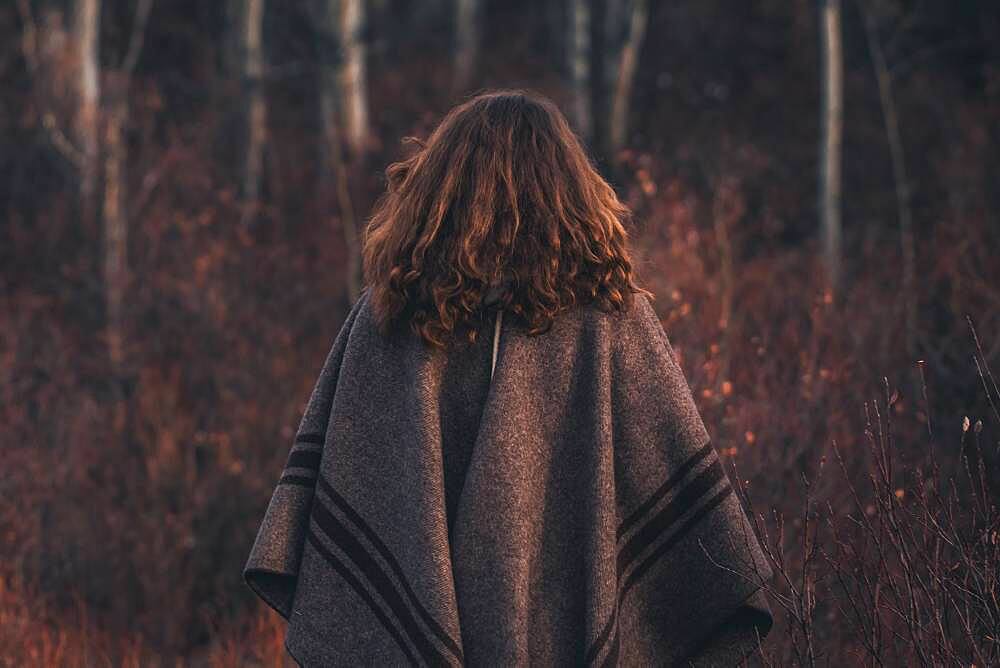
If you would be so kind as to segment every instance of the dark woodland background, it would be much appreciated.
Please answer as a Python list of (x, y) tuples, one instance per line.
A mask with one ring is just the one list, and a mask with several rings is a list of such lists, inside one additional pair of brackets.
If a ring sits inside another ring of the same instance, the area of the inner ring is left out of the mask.
[(806, 0), (538, 0), (297, 0), (7, 0), (0, 4), (0, 547), (0, 656), (7, 665), (284, 665), (283, 622), (253, 596), (239, 575), (319, 367), (357, 291), (359, 232), (406, 135), (425, 136), (449, 107), (485, 87), (530, 87), (556, 99), (590, 146), (595, 161), (637, 215), (632, 233), (639, 266), (723, 458), (777, 566), (771, 594), (778, 622), (753, 661), (774, 665), (997, 665), (1000, 661), (998, 475), (1000, 319), (1000, 4), (988, 1)]

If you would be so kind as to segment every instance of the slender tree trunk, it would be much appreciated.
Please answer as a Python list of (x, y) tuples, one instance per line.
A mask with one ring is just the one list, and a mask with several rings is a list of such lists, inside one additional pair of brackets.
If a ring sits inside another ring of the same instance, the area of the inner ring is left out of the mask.
[(569, 68), (572, 94), (572, 115), (577, 131), (587, 143), (593, 140), (592, 95), (592, 82), (591, 13), (590, 0), (570, 0), (570, 37), (568, 41), (568, 51), (567, 60)]
[(106, 74), (107, 87), (104, 96), (104, 121), (103, 144), (104, 163), (103, 222), (103, 276), (105, 291), (107, 330), (107, 343), (112, 370), (116, 378), (123, 378), (125, 363), (125, 318), (124, 307), (129, 271), (127, 260), (128, 239), (126, 166), (127, 158), (127, 145), (124, 136), (129, 117), (128, 96), (128, 75), (119, 71), (113, 71)]
[(480, 47), (480, 0), (456, 0), (454, 68), (453, 94), (457, 95), (464, 91), (470, 85), (477, 70)]
[(623, 0), (587, 0), (590, 8), (590, 143), (596, 160), (602, 171), (614, 168), (614, 163), (610, 160), (609, 129), (611, 125), (611, 96), (613, 72), (617, 70), (617, 62), (613, 46), (618, 35), (617, 22)]
[(840, 0), (820, 0), (821, 73), (822, 77), (822, 129), (819, 198), (819, 210), (823, 235), (823, 250), (829, 284), (834, 295), (839, 295), (841, 284), (841, 241), (842, 233), (841, 216), (843, 104), (843, 60)]
[(902, 297), (905, 316), (905, 341), (907, 353), (911, 357), (916, 354), (918, 318), (916, 296), (916, 258), (910, 199), (910, 188), (906, 167), (905, 153), (892, 88), (891, 76), (873, 16), (865, 10), (866, 32), (879, 94), (893, 170), (899, 219), (902, 262)]
[[(83, 133), (74, 127), (67, 136), (53, 108), (53, 102), (65, 102), (65, 91), (60, 77), (70, 36), (64, 23), (64, 15), (62, 9), (50, 8), (45, 10), (41, 29), (36, 23), (30, 0), (16, 0), (17, 9), (22, 22), (21, 53), (32, 82), (33, 103), (37, 106), (42, 127), (53, 147), (77, 170), (75, 177), (80, 180), (77, 207), (85, 221), (84, 229), (93, 230), (94, 211), (84, 212), (84, 200), (92, 208), (94, 183), (96, 179), (95, 166), (87, 163), (86, 156), (76, 147), (76, 141)], [(69, 106), (78, 114), (83, 95), (78, 84)], [(82, 65), (77, 70), (77, 81), (82, 83)], [(72, 45), (75, 53), (79, 54), (79, 42)], [(89, 172), (90, 180), (81, 178), (83, 172)], [(74, 122), (82, 120), (80, 115), (73, 117)], [(96, 136), (97, 130), (93, 129), (91, 134)], [(82, 197), (85, 192), (89, 197)]]
[(337, 85), (328, 76), (322, 87), (320, 101), (324, 135), (324, 157), (326, 165), (324, 180), (324, 191), (329, 192), (331, 186), (341, 215), (340, 220), (347, 255), (346, 280), (349, 298), (352, 304), (360, 294), (361, 280), (361, 251), (353, 207), (353, 200), (349, 183), (349, 172), (345, 163), (337, 121)]
[(614, 94), (612, 101), (609, 137), (610, 158), (614, 160), (618, 153), (624, 146), (627, 137), (629, 104), (639, 60), (639, 55), (646, 29), (648, 18), (648, 0), (633, 0), (628, 36), (621, 50), (617, 71), (618, 76), (614, 86)]
[(128, 371), (125, 348), (127, 319), (125, 306), (129, 279), (129, 268), (127, 255), (129, 226), (127, 206), (128, 198), (127, 167), (128, 155), (126, 134), (130, 115), (129, 94), (131, 78), (141, 51), (152, 0), (139, 0), (136, 6), (127, 52), (120, 67), (109, 70), (105, 75), (107, 86), (102, 102), (104, 122), (103, 142), (104, 160), (104, 184), (102, 214), (103, 230), (103, 272), (106, 306), (107, 343), (115, 390), (115, 426), (117, 433), (123, 434), (128, 420), (128, 407), (124, 397)]
[(627, 9), (629, 0), (591, 0), (591, 94), (591, 142), (599, 168), (608, 176), (614, 176), (616, 171), (611, 140), (611, 131), (613, 100), (618, 81), (621, 54), (628, 30)]
[(713, 223), (719, 252), (721, 285), (721, 299), (719, 327), (729, 333), (732, 314), (735, 268), (733, 248), (729, 233), (731, 212), (727, 210), (728, 200), (733, 198), (730, 177), (714, 178), (712, 211)]
[(589, 5), (591, 27), (589, 33), (591, 55), (589, 59), (590, 141), (598, 163), (609, 175), (616, 175), (618, 168), (617, 158), (627, 139), (629, 107), (641, 49), (649, 17), (649, 0), (592, 0)]
[(259, 206), (261, 182), (263, 171), (264, 155), (267, 139), (267, 110), (263, 87), (263, 70), (264, 62), (262, 32), (265, 0), (244, 0), (240, 9), (239, 40), (242, 57), (241, 68), (246, 106), (245, 124), (247, 141), (243, 164), (243, 210), (242, 223), (247, 226), (255, 219)]
[(627, 35), (627, 9), (629, 0), (592, 0), (593, 44), (595, 55), (593, 59), (593, 80), (592, 109), (595, 143), (601, 158), (613, 168), (611, 148), (611, 120), (614, 92), (617, 85), (622, 47)]
[[(344, 3), (354, 3), (358, 0), (323, 0), (320, 22), (320, 50), (322, 62), (319, 78), (319, 99), (321, 120), (323, 129), (323, 157), (325, 165), (322, 188), (327, 197), (332, 193), (340, 213), (340, 221), (347, 254), (346, 281), (350, 301), (354, 301), (360, 293), (361, 279), (361, 256), (351, 192), (350, 171), (345, 155), (344, 144), (350, 149), (352, 132), (359, 143), (354, 146), (353, 159), (363, 160), (364, 139), (367, 134), (367, 128), (360, 130), (357, 125), (359, 118), (365, 118), (363, 66), (358, 77), (346, 74), (350, 70), (351, 50), (346, 46), (345, 27), (355, 20), (344, 20), (348, 10)], [(344, 83), (354, 77), (354, 84), (349, 89)]]
[(80, 207), (84, 226), (91, 230), (96, 218), (96, 194), (99, 170), (99, 114), (101, 94), (99, 49), (101, 4), (99, 0), (76, 0), (73, 31), (79, 61), (78, 96), (77, 114), (74, 120), (74, 136), (80, 159)]
[(345, 138), (354, 159), (360, 159), (365, 156), (369, 132), (369, 121), (367, 97), (366, 45), (364, 35), (366, 17), (364, 0), (342, 0), (340, 16), (340, 32), (344, 59), (341, 76), (343, 93)]
[(717, 378), (721, 381), (729, 377), (732, 361), (731, 353), (734, 334), (733, 317), (734, 294), (736, 289), (736, 251), (730, 231), (737, 227), (744, 212), (744, 204), (740, 195), (740, 181), (734, 177), (728, 176), (729, 170), (727, 164), (718, 164), (708, 175), (713, 194), (712, 209), (712, 217), (719, 257), (721, 285), (719, 325), (722, 339), (720, 349)]

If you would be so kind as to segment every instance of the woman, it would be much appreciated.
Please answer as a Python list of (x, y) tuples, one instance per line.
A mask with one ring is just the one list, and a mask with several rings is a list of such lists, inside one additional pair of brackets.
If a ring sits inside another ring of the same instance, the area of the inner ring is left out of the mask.
[(365, 229), (364, 264), (366, 285), (332, 345), (308, 404), (243, 573), (249, 586), (289, 621), (285, 648), (302, 665), (729, 665), (752, 653), (773, 622), (762, 590), (772, 572), (719, 460), (646, 290), (638, 286), (627, 246), (627, 209), (593, 167), (559, 109), (542, 96), (517, 89), (483, 93), (453, 109), (413, 155), (387, 168), (388, 185)]

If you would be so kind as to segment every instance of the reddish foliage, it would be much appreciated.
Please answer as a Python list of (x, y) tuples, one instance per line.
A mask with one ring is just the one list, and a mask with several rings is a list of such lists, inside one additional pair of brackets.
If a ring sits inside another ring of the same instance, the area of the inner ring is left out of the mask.
[[(998, 660), (995, 608), (979, 607), (971, 638), (957, 620), (951, 649), (921, 624), (960, 599), (960, 585), (995, 563), (999, 424), (978, 371), (1000, 358), (1000, 230), (995, 222), (1000, 70), (985, 41), (975, 67), (945, 55), (900, 80), (896, 93), (912, 168), (919, 277), (920, 367), (904, 348), (898, 229), (882, 121), (864, 48), (848, 55), (845, 232), (850, 282), (842, 295), (830, 300), (820, 276), (815, 224), (815, 30), (807, 3), (725, 3), (716, 0), (654, 11), (636, 85), (631, 143), (614, 181), (635, 212), (638, 261), (726, 464), (736, 464), (788, 578), (774, 585), (784, 620), (765, 645), (764, 658), (779, 663), (872, 663), (874, 634), (882, 661), (902, 663)], [(217, 3), (187, 3), (157, 13), (133, 86), (128, 179), (130, 224), (127, 351), (129, 431), (116, 438), (103, 333), (99, 230), (77, 225), (73, 174), (42, 129), (38, 103), (51, 93), (34, 87), (20, 58), (0, 60), (10, 114), (0, 114), (0, 265), (0, 488), (11, 502), (0, 506), (0, 653), (14, 664), (83, 664), (106, 656), (114, 663), (149, 665), (153, 657), (203, 658), (217, 666), (283, 660), (280, 622), (258, 604), (239, 579), (242, 565), (315, 375), (347, 309), (341, 210), (321, 181), (317, 122), (305, 44), (294, 37), (303, 17), (275, 18), (277, 74), (268, 84), (270, 122), (264, 195), (255, 227), (243, 228), (232, 163), (238, 86), (216, 74)], [(370, 96), (377, 141), (371, 158), (351, 171), (354, 215), (362, 219), (380, 187), (379, 168), (397, 155), (397, 137), (425, 133), (450, 104), (447, 43), (414, 43), (404, 28), (385, 27), (387, 42), (372, 52)], [(545, 39), (542, 18), (496, 5), (481, 85), (535, 84), (561, 102), (567, 93), (551, 73), (538, 74)], [(917, 469), (930, 476), (928, 427), (932, 425), (942, 491), (956, 483), (952, 520), (942, 499), (907, 476)], [(891, 416), (894, 470), (888, 479), (865, 484), (888, 446), (878, 428)], [(13, 8), (0, 9), (0, 32), (13, 43), (20, 26)], [(952, 30), (963, 35), (996, 19), (984, 9), (981, 19), (957, 17)], [(935, 600), (905, 582), (937, 577), (944, 593)], [(876, 601), (865, 593), (865, 577), (887, 581), (887, 597)], [(939, 562), (928, 561), (936, 537), (959, 545)], [(866, 543), (863, 517), (885, 522), (886, 532)], [(818, 475), (821, 458), (834, 463), (834, 440), (845, 467)], [(919, 532), (930, 516), (949, 524), (925, 540)], [(969, 588), (968, 603), (997, 585), (994, 577)], [(893, 609), (911, 593), (921, 605), (915, 614)], [(965, 316), (976, 322), (983, 350), (975, 351)], [(894, 558), (881, 562), (871, 556), (880, 545)], [(887, 402), (884, 377), (899, 396)]]

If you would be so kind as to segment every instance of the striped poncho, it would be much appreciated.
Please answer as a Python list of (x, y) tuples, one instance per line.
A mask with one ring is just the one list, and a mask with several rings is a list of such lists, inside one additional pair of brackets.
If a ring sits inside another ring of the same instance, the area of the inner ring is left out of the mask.
[(607, 313), (590, 304), (562, 313), (546, 334), (528, 336), (511, 317), (491, 321), (476, 342), (433, 351), (413, 334), (379, 335), (365, 288), (351, 310), (324, 362), (242, 573), (249, 586), (287, 620), (285, 648), (303, 666), (586, 666), (733, 665), (755, 650), (773, 622), (763, 587), (773, 573), (699, 414), (666, 334), (648, 299), (639, 293), (627, 313)]

